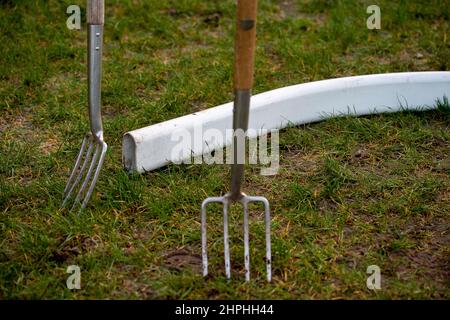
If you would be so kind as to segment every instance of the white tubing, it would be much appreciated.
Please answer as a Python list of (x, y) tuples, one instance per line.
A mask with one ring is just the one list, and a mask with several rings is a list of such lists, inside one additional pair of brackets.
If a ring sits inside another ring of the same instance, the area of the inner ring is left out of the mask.
[[(280, 129), (289, 126), (316, 122), (331, 116), (352, 114), (356, 116), (388, 112), (395, 112), (404, 109), (432, 109), (437, 99), (441, 99), (445, 96), (450, 97), (450, 72), (420, 72), (368, 75), (325, 80), (286, 87), (259, 94), (252, 97), (249, 129)], [(125, 133), (123, 141), (123, 163), (127, 170), (139, 172), (149, 171), (165, 166), (172, 162), (181, 162), (185, 157), (186, 152), (179, 152), (174, 156), (172, 151), (175, 147), (180, 148), (180, 141), (173, 139), (172, 133), (179, 131), (188, 132), (194, 139), (198, 138), (197, 130), (201, 127), (203, 132), (209, 129), (217, 129), (225, 135), (225, 130), (232, 128), (232, 102), (219, 106)], [(201, 143), (189, 143), (181, 147), (195, 156), (216, 148), (222, 148), (229, 145), (230, 141), (216, 144), (201, 139)]]

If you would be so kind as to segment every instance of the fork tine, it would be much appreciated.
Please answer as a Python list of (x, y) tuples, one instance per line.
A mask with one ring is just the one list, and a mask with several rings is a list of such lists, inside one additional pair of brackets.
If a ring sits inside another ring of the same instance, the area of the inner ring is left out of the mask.
[[(211, 203), (220, 203), (224, 205), (224, 214), (228, 214), (226, 198), (222, 197), (209, 197), (211, 198), (206, 198), (203, 202), (201, 206), (201, 218), (202, 222), (201, 226), (202, 236), (202, 258), (203, 276), (208, 276), (208, 265), (207, 244), (207, 224), (206, 226), (207, 218), (207, 205)], [(227, 266), (227, 260), (230, 267), (229, 249), (225, 249), (225, 261)], [(226, 225), (227, 231), (227, 240), (228, 238), (228, 224)], [(230, 271), (227, 272), (227, 274), (230, 274)], [(226, 240), (225, 243), (229, 243)], [(228, 267), (228, 271), (231, 269)], [(224, 227), (225, 229), (225, 224)]]
[[(244, 249), (245, 271), (246, 282), (250, 282), (250, 257), (249, 234), (249, 213), (248, 204), (260, 202), (264, 204), (265, 218), (265, 229), (266, 251), (266, 269), (268, 282), (271, 282), (272, 278), (271, 263), (271, 248), (270, 225), (270, 208), (268, 200), (264, 197), (254, 196), (246, 196), (244, 195), (240, 201), (244, 208)], [(230, 203), (233, 201), (228, 198), (229, 194), (224, 197), (211, 197), (204, 200), (201, 207), (201, 217), (202, 247), (202, 256), (203, 276), (208, 276), (207, 236), (207, 205), (214, 202), (223, 204), (223, 217), (224, 247), (225, 271), (227, 279), (231, 279), (231, 269), (230, 256), (229, 237), (228, 212)]]
[(270, 207), (269, 202), (266, 198), (262, 197), (261, 196), (261, 201), (264, 205), (264, 213), (266, 228), (266, 265), (267, 281), (270, 282), (272, 281), (272, 254), (271, 250), (270, 233)]
[(102, 142), (100, 156), (97, 167), (94, 174), (91, 184), (87, 192), (80, 208), (80, 211), (84, 209), (86, 206), (90, 198), (97, 181), (101, 170), (102, 168), (106, 153), (107, 149), (107, 144), (104, 142)]
[(88, 161), (91, 157), (93, 147), (93, 143), (91, 141), (88, 148), (88, 149), (81, 168), (79, 172), (75, 181), (68, 192), (63, 202), (62, 207), (64, 207), (71, 196), (75, 188), (79, 183), (86, 170), (88, 162), (90, 161)]
[(205, 199), (202, 204), (201, 207), (201, 223), (202, 243), (202, 259), (203, 275), (204, 277), (208, 275), (208, 267), (207, 246), (207, 238), (206, 217), (206, 207), (209, 202), (209, 199)]
[(229, 243), (228, 224), (228, 201), (225, 199), (223, 203), (224, 204), (223, 209), (223, 217), (224, 223), (223, 221), (224, 237), (224, 248), (225, 268), (227, 280), (231, 278), (230, 255)]
[(265, 225), (266, 247), (266, 265), (267, 281), (271, 283), (272, 277), (272, 273), (271, 246), (271, 236), (270, 213), (270, 206), (268, 201), (266, 198), (262, 197), (262, 202), (264, 203), (265, 213)]
[(271, 229), (270, 222), (270, 208), (269, 201), (264, 197), (258, 196), (255, 196), (251, 197), (247, 197), (247, 202), (255, 202), (253, 203), (259, 202), (263, 203), (264, 207), (265, 215), (265, 229), (266, 251), (266, 264), (267, 282), (271, 282), (272, 277), (271, 264), (272, 263), (271, 258), (271, 244), (270, 229)]
[(96, 144), (95, 149), (95, 151), (91, 159), (88, 171), (84, 178), (83, 182), (77, 194), (72, 206), (71, 210), (73, 210), (77, 205), (80, 201), (81, 197), (89, 182), (93, 171), (96, 165), (98, 156), (99, 156), (99, 146), (100, 145)]
[(248, 207), (248, 203), (247, 201), (243, 201), (244, 213), (244, 251), (245, 271), (245, 277), (247, 282), (251, 281), (250, 280), (250, 264), (249, 243), (249, 226)]
[(89, 133), (84, 138), (82, 142), (82, 144), (76, 160), (75, 166), (73, 168), (69, 178), (66, 184), (66, 186), (63, 193), (64, 197), (62, 198), (65, 198), (74, 178), (76, 173), (79, 168), (81, 163), (82, 157), (86, 148), (86, 146), (87, 142), (90, 137)]

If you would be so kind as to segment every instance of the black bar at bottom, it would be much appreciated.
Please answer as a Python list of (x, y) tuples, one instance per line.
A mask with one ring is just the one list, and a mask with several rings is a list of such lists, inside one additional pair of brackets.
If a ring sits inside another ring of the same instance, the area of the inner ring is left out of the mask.
[(10, 314), (17, 318), (28, 315), (34, 318), (41, 316), (46, 319), (54, 317), (60, 319), (67, 317), (83, 319), (87, 319), (98, 316), (100, 320), (109, 317), (118, 317), (130, 320), (135, 318), (144, 319), (308, 319), (312, 316), (321, 318), (327, 316), (335, 318), (348, 318), (362, 319), (368, 316), (382, 319), (397, 312), (405, 319), (409, 316), (431, 318), (433, 313), (437, 315), (445, 313), (450, 305), (449, 301), (377, 301), (373, 300), (367, 301), (290, 301), (280, 300), (274, 301), (270, 300), (252, 301), (231, 300), (223, 301), (177, 301), (173, 300), (161, 301), (67, 301), (14, 301), (0, 301), (0, 309), (2, 314)]

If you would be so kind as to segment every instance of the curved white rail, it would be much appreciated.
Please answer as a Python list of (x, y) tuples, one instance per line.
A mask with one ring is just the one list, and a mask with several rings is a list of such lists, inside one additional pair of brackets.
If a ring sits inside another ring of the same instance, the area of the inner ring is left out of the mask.
[[(292, 125), (296, 125), (320, 121), (327, 117), (345, 114), (351, 114), (356, 116), (387, 112), (395, 112), (403, 109), (432, 109), (437, 99), (441, 99), (445, 96), (450, 97), (450, 72), (412, 72), (368, 75), (325, 80), (286, 87), (270, 91), (253, 96), (252, 101), (249, 128), (257, 130), (262, 129), (279, 129)], [(180, 156), (171, 155), (174, 147), (180, 148), (180, 142), (173, 139), (173, 133), (177, 131), (189, 132), (194, 139), (198, 139), (198, 130), (216, 129), (223, 133), (232, 126), (232, 102), (219, 106), (126, 133), (123, 140), (123, 162), (126, 169), (139, 172), (153, 170), (171, 163), (185, 160), (181, 155), (187, 152), (177, 152)], [(181, 146), (194, 155), (199, 155), (208, 150), (225, 147), (231, 141), (215, 144), (200, 137), (201, 143), (194, 142)]]

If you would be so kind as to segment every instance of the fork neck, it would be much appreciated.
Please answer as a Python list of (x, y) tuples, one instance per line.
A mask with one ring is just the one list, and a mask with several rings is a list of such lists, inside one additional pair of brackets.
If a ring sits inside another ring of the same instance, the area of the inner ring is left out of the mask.
[(233, 161), (231, 167), (231, 187), (230, 198), (233, 200), (238, 200), (242, 197), (241, 186), (244, 174), (246, 137), (248, 126), (251, 95), (251, 90), (236, 90), (233, 111)]
[(101, 80), (102, 68), (101, 63), (102, 51), (103, 29), (103, 25), (89, 24), (88, 27), (88, 91), (89, 113), (91, 130), (92, 134), (101, 140), (103, 140), (103, 129), (101, 117)]

